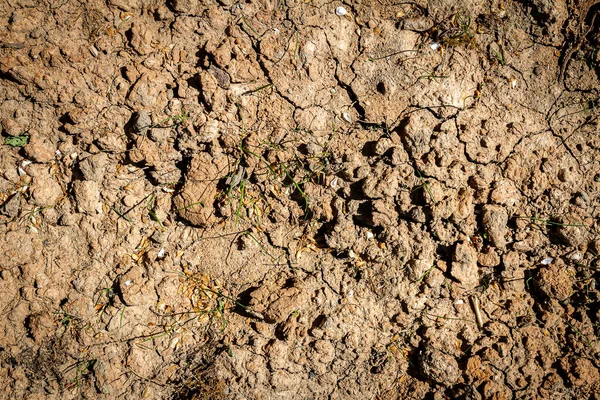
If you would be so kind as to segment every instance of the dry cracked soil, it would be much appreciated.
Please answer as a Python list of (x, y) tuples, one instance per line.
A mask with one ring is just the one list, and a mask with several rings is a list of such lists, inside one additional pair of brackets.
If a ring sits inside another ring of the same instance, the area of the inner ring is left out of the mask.
[(1, 0), (0, 5), (0, 375), (1, 399), (596, 399), (600, 390), (600, 119), (600, 2), (591, 0), (339, 1), (305, 0), (97, 0), (85, 1)]

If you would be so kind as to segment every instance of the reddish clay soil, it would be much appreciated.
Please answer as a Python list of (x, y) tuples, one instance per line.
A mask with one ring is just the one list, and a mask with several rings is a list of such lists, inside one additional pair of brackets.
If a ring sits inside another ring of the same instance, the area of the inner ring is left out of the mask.
[(0, 4), (0, 384), (3, 399), (596, 399), (600, 390), (600, 119), (600, 2), (587, 0), (345, 1), (295, 0), (105, 0), (79, 1), (3, 0)]

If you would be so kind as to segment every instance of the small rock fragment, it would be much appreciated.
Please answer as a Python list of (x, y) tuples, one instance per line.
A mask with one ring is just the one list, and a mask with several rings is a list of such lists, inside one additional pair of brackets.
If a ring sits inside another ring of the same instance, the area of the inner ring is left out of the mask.
[(511, 180), (502, 180), (497, 182), (496, 182), (495, 186), (491, 193), (490, 197), (492, 201), (497, 204), (504, 205), (510, 207), (515, 205), (519, 203), (521, 196), (519, 191)]
[(152, 121), (150, 115), (146, 111), (142, 110), (135, 113), (133, 121), (132, 128), (135, 133), (139, 133), (148, 128), (152, 125)]
[(253, 292), (252, 291), (250, 305), (254, 312), (260, 313), (264, 316), (265, 322), (272, 323), (278, 323), (286, 320), (293, 311), (301, 309), (303, 305), (307, 302), (310, 296), (308, 292), (299, 282), (295, 282), (293, 286), (273, 290), (272, 287), (263, 286)]
[(226, 90), (230, 88), (230, 85), (231, 79), (228, 73), (214, 65), (211, 65), (208, 70), (215, 78), (219, 87)]
[(215, 179), (220, 175), (219, 167), (214, 159), (207, 153), (199, 153), (194, 156), (190, 163), (186, 177), (186, 182), (181, 191), (174, 199), (174, 204), (180, 217), (197, 226), (205, 226), (214, 214), (214, 200), (217, 193), (217, 183)]
[(488, 247), (478, 254), (478, 263), (485, 267), (494, 267), (500, 264), (500, 258), (497, 252), (492, 247)]
[(544, 265), (548, 265), (551, 264), (554, 259), (553, 257), (548, 257), (544, 258), (544, 259), (540, 261), (540, 264)]
[(363, 192), (365, 196), (372, 199), (389, 198), (393, 198), (397, 193), (399, 185), (398, 180), (398, 173), (396, 169), (379, 164), (372, 171), (365, 179), (362, 186)]
[(31, 135), (29, 143), (25, 147), (25, 153), (28, 158), (36, 162), (45, 163), (51, 161), (55, 158), (55, 154), (56, 149), (52, 143), (47, 139), (41, 136), (36, 134), (37, 135)]
[(11, 218), (18, 216), (21, 206), (20, 207), (21, 201), (21, 194), (17, 192), (5, 202), (1, 209), (2, 213), (6, 215)]
[(85, 180), (90, 181), (95, 181), (97, 182), (102, 180), (105, 172), (105, 168), (108, 163), (108, 156), (104, 153), (100, 153), (93, 155), (86, 158), (79, 163), (79, 167), (82, 173)]
[(33, 177), (33, 182), (30, 188), (34, 202), (37, 206), (46, 207), (53, 207), (59, 199), (59, 198), (63, 196), (63, 192), (61, 187), (49, 170), (49, 168), (41, 164), (33, 165), (28, 169), (29, 174)]
[(391, 139), (384, 137), (380, 139), (379, 139), (375, 145), (373, 150), (375, 154), (381, 156), (394, 146), (394, 145)]
[(560, 301), (564, 300), (570, 297), (573, 293), (574, 275), (575, 277), (574, 271), (570, 270), (561, 259), (557, 259), (555, 262), (541, 268), (538, 272), (536, 278), (534, 280), (536, 287), (548, 297)]
[(136, 265), (119, 278), (119, 289), (124, 302), (128, 305), (136, 305), (151, 304), (158, 300), (154, 287), (154, 280), (149, 278), (147, 273), (144, 267), (140, 265)]
[(508, 221), (508, 213), (504, 207), (493, 205), (485, 205), (483, 208), (483, 214), (482, 216), (484, 229), (487, 236), (494, 247), (501, 249), (506, 245), (505, 233)]
[(455, 358), (436, 349), (432, 348), (428, 348), (419, 354), (419, 367), (422, 374), (427, 378), (444, 385), (454, 385), (458, 381), (461, 372)]
[(419, 158), (430, 151), (431, 137), (434, 128), (439, 122), (432, 114), (432, 113), (426, 110), (421, 110), (410, 114), (409, 116), (402, 121), (401, 128), (401, 135), (404, 139), (406, 143), (405, 148), (410, 155), (415, 158)]
[(558, 227), (557, 233), (560, 239), (564, 241), (567, 245), (573, 247), (577, 247), (583, 244), (586, 239), (586, 232), (585, 227), (580, 222), (573, 218), (568, 218), (566, 217), (561, 219), (560, 223), (563, 224)]
[(460, 282), (467, 288), (473, 288), (479, 284), (479, 276), (477, 262), (477, 251), (469, 242), (462, 242), (457, 244), (455, 250), (451, 267), (451, 275)]
[(91, 181), (76, 181), (73, 185), (73, 191), (77, 205), (78, 211), (90, 214), (102, 213), (102, 204), (100, 201), (100, 193), (98, 183)]

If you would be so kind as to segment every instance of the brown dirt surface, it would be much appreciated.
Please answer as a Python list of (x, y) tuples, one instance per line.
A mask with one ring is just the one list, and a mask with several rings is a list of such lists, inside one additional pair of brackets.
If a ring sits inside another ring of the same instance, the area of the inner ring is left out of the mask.
[(579, 0), (353, 1), (290, 0), (131, 0), (51, 1), (7, 0), (0, 2), (0, 361), (1, 399), (597, 399), (600, 392), (600, 29), (600, 2)]

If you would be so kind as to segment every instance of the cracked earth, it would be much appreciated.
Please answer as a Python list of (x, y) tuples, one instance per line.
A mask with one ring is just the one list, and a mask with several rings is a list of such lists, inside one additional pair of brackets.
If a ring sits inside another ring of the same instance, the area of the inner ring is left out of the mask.
[(0, 398), (46, 399), (408, 399), (595, 398), (600, 391), (600, 235), (600, 144), (599, 125), (600, 23), (596, 1), (549, 0), (376, 2), (211, 0), (49, 2), (9, 0), (0, 2), (0, 249), (0, 382), (7, 389)]

